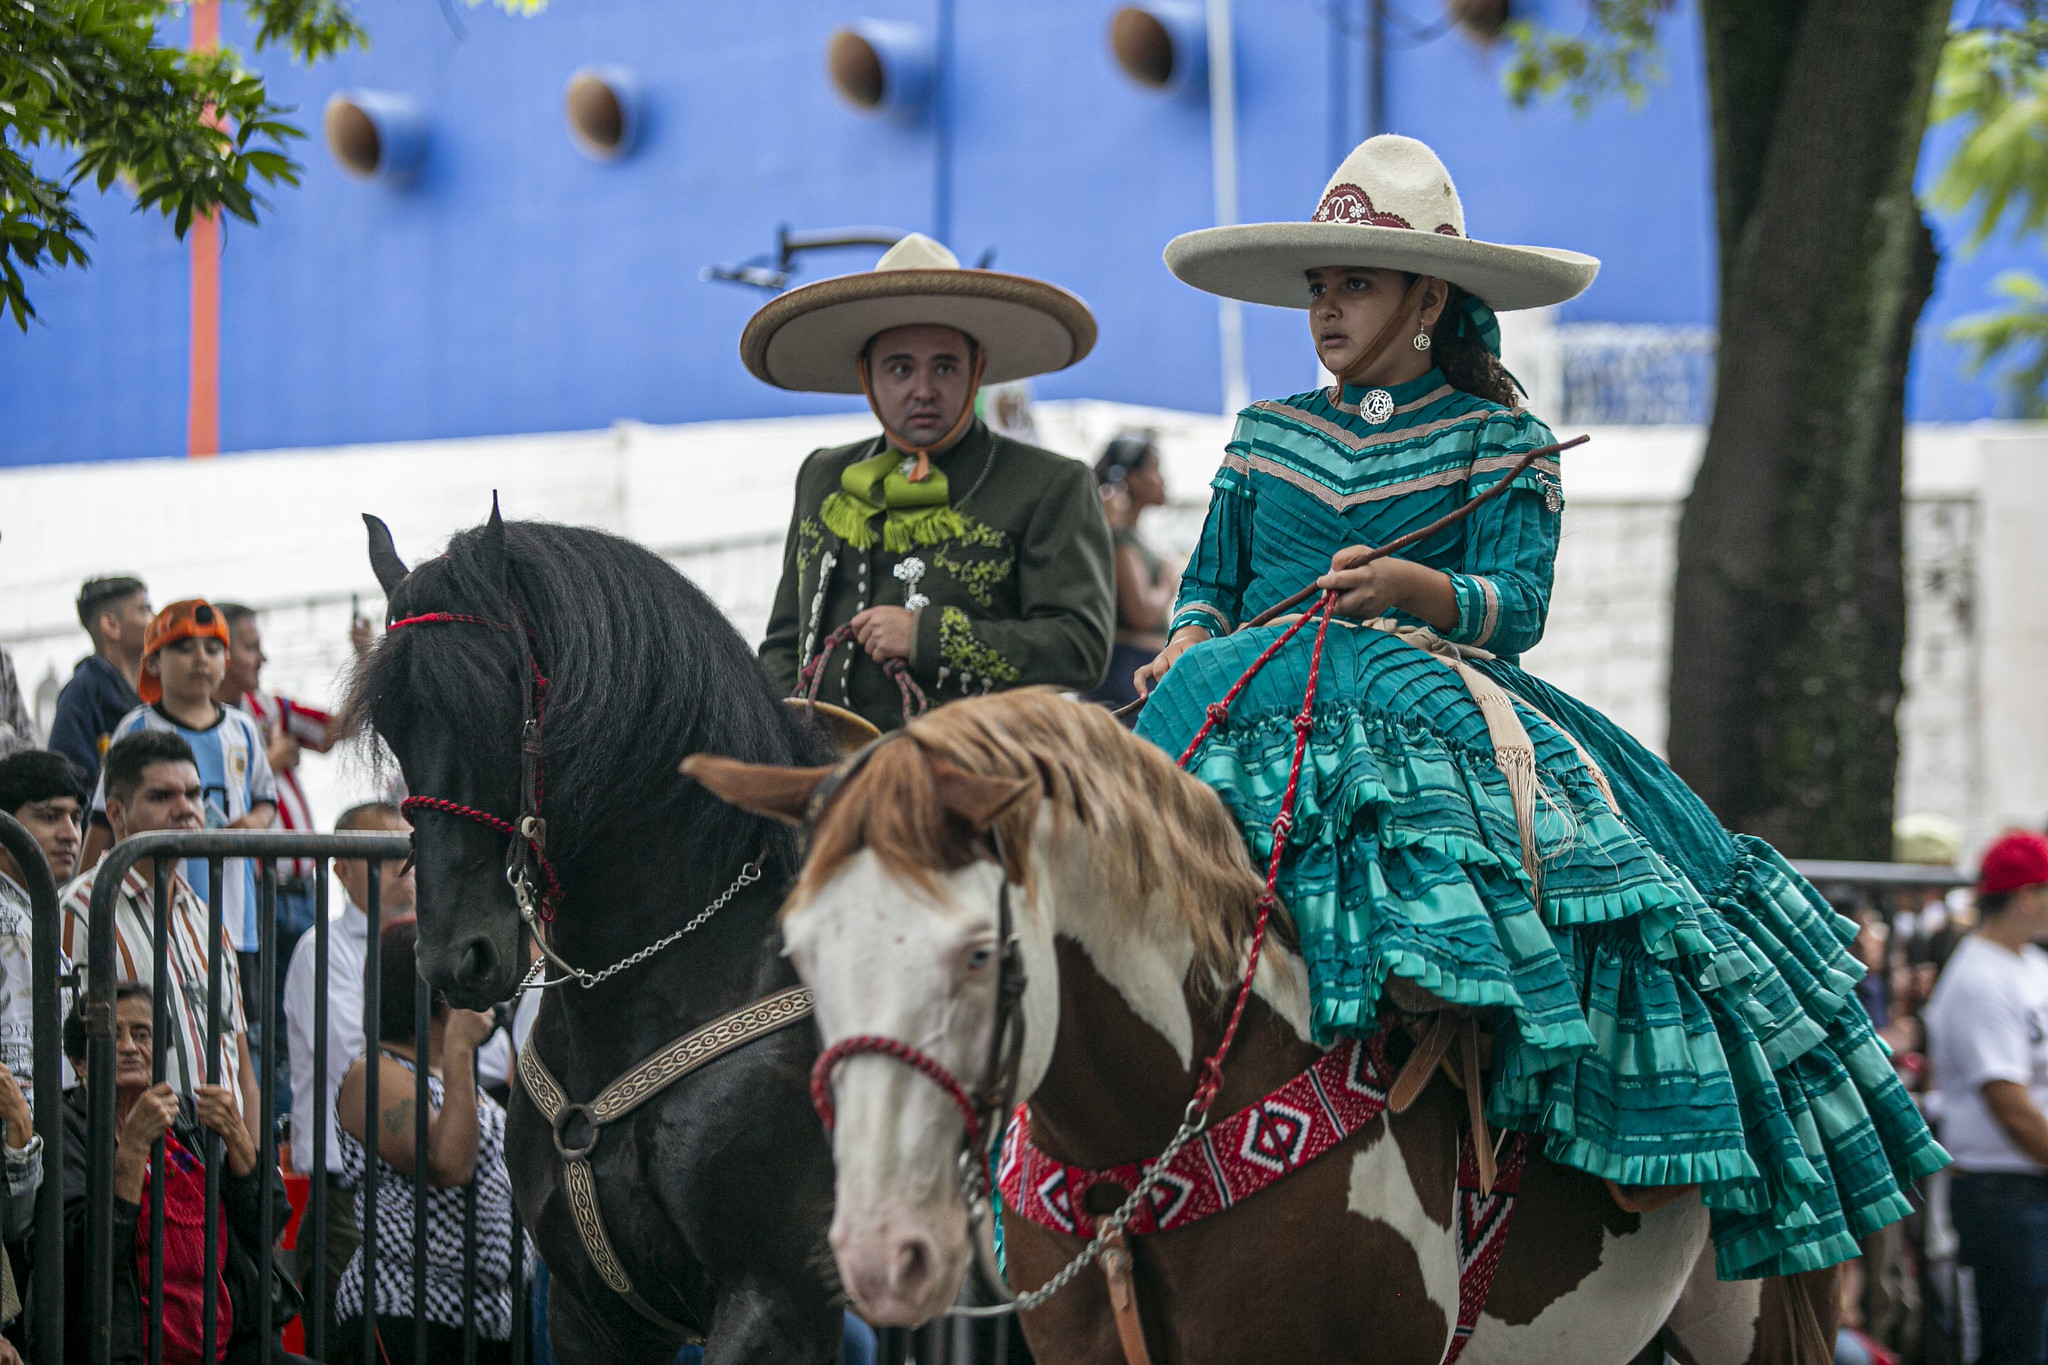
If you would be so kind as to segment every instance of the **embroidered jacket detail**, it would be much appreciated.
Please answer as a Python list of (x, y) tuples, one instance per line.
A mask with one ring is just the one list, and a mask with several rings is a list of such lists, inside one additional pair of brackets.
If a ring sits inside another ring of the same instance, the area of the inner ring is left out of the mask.
[(996, 650), (978, 639), (972, 632), (971, 619), (959, 607), (947, 606), (941, 610), (939, 635), (940, 655), (944, 664), (955, 671), (999, 683), (1014, 683), (1020, 676), (1019, 670)]
[(820, 558), (826, 542), (826, 533), (820, 521), (814, 517), (805, 517), (798, 523), (797, 534), (796, 564), (800, 576), (808, 573), (810, 566)]
[[(1011, 575), (1017, 555), (1004, 534), (969, 516), (962, 514), (965, 529), (961, 535), (938, 546), (932, 555), (933, 563), (952, 576), (983, 610), (994, 608), (993, 588)], [(957, 546), (998, 551), (994, 557), (965, 556), (954, 553)]]

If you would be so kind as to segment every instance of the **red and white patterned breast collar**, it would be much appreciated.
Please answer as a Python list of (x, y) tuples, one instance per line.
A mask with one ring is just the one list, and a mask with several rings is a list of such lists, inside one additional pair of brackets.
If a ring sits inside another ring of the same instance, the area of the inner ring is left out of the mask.
[[(1386, 1034), (1343, 1042), (1270, 1094), (1221, 1121), (1182, 1148), (1124, 1231), (1132, 1236), (1168, 1232), (1222, 1212), (1322, 1156), (1382, 1115), (1396, 1072), (1386, 1056)], [(1492, 1194), (1481, 1194), (1471, 1131), (1462, 1132), (1452, 1230), (1459, 1263), (1459, 1314), (1445, 1362), (1455, 1361), (1474, 1329), (1498, 1267), (1527, 1155), (1526, 1135), (1506, 1132)], [(1005, 1138), (997, 1170), (1003, 1211), (1068, 1236), (1088, 1238), (1096, 1233), (1096, 1218), (1087, 1211), (1087, 1194), (1097, 1186), (1110, 1186), (1119, 1206), (1146, 1173), (1136, 1162), (1098, 1171), (1057, 1161), (1030, 1141), (1028, 1106), (1018, 1106)]]

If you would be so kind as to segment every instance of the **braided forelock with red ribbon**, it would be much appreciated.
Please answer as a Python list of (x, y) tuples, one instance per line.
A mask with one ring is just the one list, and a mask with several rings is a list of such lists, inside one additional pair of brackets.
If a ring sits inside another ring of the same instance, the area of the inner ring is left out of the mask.
[[(541, 778), (547, 861), (571, 882), (578, 857), (601, 848), (599, 862), (630, 861), (658, 845), (660, 865), (717, 870), (725, 879), (767, 846), (769, 869), (794, 872), (795, 837), (779, 823), (733, 811), (675, 771), (679, 756), (702, 751), (748, 755), (749, 761), (799, 765), (830, 762), (816, 738), (780, 704), (751, 650), (715, 605), (664, 560), (632, 542), (592, 529), (496, 519), (455, 534), (445, 554), (420, 565), (389, 589), (388, 622), (449, 615), (387, 632), (357, 671), (346, 710), (352, 727), (375, 729), (407, 763), (414, 795), (457, 804), (512, 825), (520, 815), (521, 672), (535, 667), (546, 680)], [(415, 820), (445, 818), (415, 805)]]

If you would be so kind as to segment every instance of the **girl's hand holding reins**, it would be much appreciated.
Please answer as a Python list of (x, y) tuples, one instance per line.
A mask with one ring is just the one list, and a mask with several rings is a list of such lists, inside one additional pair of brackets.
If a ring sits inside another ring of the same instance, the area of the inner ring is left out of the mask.
[(1338, 593), (1335, 612), (1350, 619), (1367, 620), (1398, 610), (1420, 618), (1440, 631), (1454, 628), (1459, 618), (1455, 591), (1448, 575), (1407, 560), (1392, 557), (1360, 564), (1372, 547), (1354, 545), (1341, 548), (1332, 558), (1331, 571), (1317, 580), (1317, 586)]
[(1141, 698), (1146, 696), (1166, 674), (1181, 654), (1194, 645), (1211, 638), (1211, 632), (1202, 626), (1188, 625), (1175, 632), (1165, 648), (1151, 661), (1139, 669), (1133, 676), (1133, 685)]

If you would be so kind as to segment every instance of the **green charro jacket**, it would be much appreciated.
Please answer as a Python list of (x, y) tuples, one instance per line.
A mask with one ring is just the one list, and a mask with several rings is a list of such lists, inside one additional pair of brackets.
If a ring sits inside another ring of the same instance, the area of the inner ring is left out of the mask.
[[(882, 543), (883, 513), (871, 517), (872, 545), (857, 549), (826, 528), (820, 514), (825, 498), (840, 489), (843, 470), (884, 450), (882, 437), (811, 453), (800, 470), (779, 583), (759, 656), (783, 692), (795, 694), (802, 669), (824, 639), (869, 605), (904, 605), (911, 590), (906, 573), (929, 602), (918, 609), (910, 671), (933, 704), (1010, 687), (1040, 684), (1085, 691), (1099, 684), (1106, 670), (1114, 628), (1114, 573), (1111, 540), (1090, 469), (1075, 460), (995, 434), (978, 419), (955, 446), (932, 462), (945, 475), (962, 530), (935, 535), (896, 554)], [(826, 665), (818, 699), (848, 707), (886, 731), (902, 724), (902, 698), (894, 681), (853, 641), (835, 648)]]

